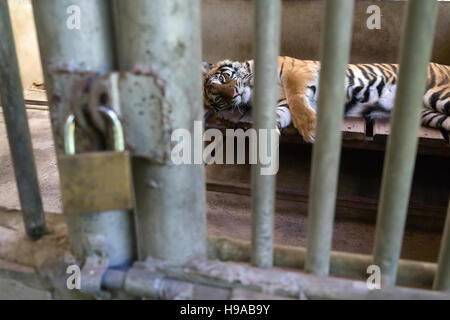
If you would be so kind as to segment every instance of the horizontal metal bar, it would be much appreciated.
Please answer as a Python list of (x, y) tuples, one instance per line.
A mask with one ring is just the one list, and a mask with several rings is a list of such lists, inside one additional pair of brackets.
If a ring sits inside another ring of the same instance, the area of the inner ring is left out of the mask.
[(440, 246), (439, 258), (438, 259), (438, 267), (436, 273), (435, 279), (433, 285), (433, 289), (438, 290), (446, 291), (450, 292), (450, 197), (449, 202), (444, 230)]
[(420, 123), (420, 119), (426, 82), (427, 69), (431, 54), (435, 26), (437, 14), (437, 1), (410, 0), (408, 4), (407, 15), (402, 38), (402, 47), (400, 57), (400, 68), (395, 102), (392, 114), (391, 127), (391, 133), (388, 140), (384, 163), (383, 174), (376, 228), (374, 251), (374, 263), (380, 267), (382, 274), (382, 281), (391, 285), (395, 284), (397, 273), (397, 262), (400, 256), (403, 235), (415, 163)]
[[(373, 256), (367, 255), (336, 251), (331, 251), (330, 256), (330, 273), (332, 276), (356, 279), (368, 279), (367, 268), (373, 264)], [(208, 236), (208, 258), (212, 260), (217, 259), (223, 261), (250, 262), (251, 247), (249, 242), (221, 237)], [(424, 288), (431, 289), (434, 277), (437, 267), (436, 263), (414, 261), (408, 260), (399, 260), (398, 281), (398, 285)], [(284, 268), (304, 270), (306, 255), (306, 249), (301, 247), (274, 245), (274, 266)]]
[(328, 0), (326, 4), (323, 35), (321, 45), (321, 64), (316, 135), (316, 140), (313, 147), (312, 165), (310, 183), (310, 197), (308, 208), (307, 256), (305, 269), (309, 272), (319, 275), (327, 275), (329, 271), (329, 255), (331, 247), (336, 196), (338, 173), (341, 145), (341, 130), (343, 119), (344, 104), (345, 98), (345, 72), (349, 59), (354, 4), (354, 0)]
[(134, 267), (127, 271), (115, 270), (107, 270), (103, 279), (103, 288), (107, 290), (118, 290), (123, 289), (123, 291), (134, 297), (140, 297), (154, 299), (161, 299), (172, 300), (176, 299), (191, 300), (244, 300), (242, 299), (252, 300), (289, 299), (286, 297), (237, 288), (227, 288), (198, 284), (193, 281), (175, 280), (171, 279), (160, 273), (153, 273), (142, 267)]
[(0, 0), (0, 92), (2, 105), (6, 126), (15, 175), (23, 215), (26, 232), (29, 238), (35, 240), (41, 237), (46, 231), (46, 225), (39, 185), (34, 158), (29, 127), (28, 124), (19, 69), (8, 6), (8, 1), (4, 0)]
[[(267, 269), (257, 268), (240, 263), (201, 260), (195, 260), (181, 266), (169, 265), (163, 262), (151, 259), (143, 263), (137, 263), (122, 276), (117, 279), (124, 279), (124, 291), (133, 296), (161, 299), (205, 299), (205, 293), (208, 293), (210, 299), (216, 298), (221, 299), (231, 298), (228, 292), (236, 290), (244, 290), (250, 293), (247, 297), (256, 297), (259, 293), (264, 292), (267, 298), (278, 298), (282, 297), (298, 299), (418, 299), (450, 299), (450, 293), (428, 290), (388, 286), (384, 288), (373, 290), (367, 288), (366, 282), (328, 277), (322, 277), (305, 273), (274, 269)], [(116, 289), (117, 280), (110, 282), (105, 280), (102, 286), (108, 289), (110, 285)]]
[[(260, 0), (255, 2), (255, 39), (255, 90), (253, 115), (254, 129), (268, 129), (267, 140), (262, 142), (272, 144), (270, 131), (276, 129), (276, 113), (274, 107), (278, 98), (277, 79), (278, 58), (280, 45), (281, 5), (281, 0)], [(276, 174), (262, 175), (261, 171), (264, 166), (259, 162), (251, 166), (252, 200), (252, 264), (259, 267), (270, 268), (273, 263), (273, 219), (275, 207), (275, 190)], [(272, 153), (271, 157), (272, 161), (278, 161), (278, 157)], [(264, 137), (258, 133), (258, 141)], [(267, 147), (267, 150), (273, 151), (272, 148)], [(272, 166), (277, 165), (271, 162)]]
[(125, 284), (126, 272), (122, 270), (111, 269), (107, 269), (103, 276), (102, 285), (104, 287), (109, 289), (110, 290), (119, 290), (123, 289)]

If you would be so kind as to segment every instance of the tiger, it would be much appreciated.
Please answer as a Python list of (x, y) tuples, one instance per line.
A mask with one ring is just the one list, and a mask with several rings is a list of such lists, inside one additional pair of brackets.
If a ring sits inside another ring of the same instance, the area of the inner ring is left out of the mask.
[[(277, 82), (279, 94), (276, 106), (276, 125), (279, 133), (292, 123), (306, 142), (314, 143), (319, 85), (320, 61), (302, 60), (285, 56), (278, 57)], [(387, 63), (367, 63), (363, 64), (348, 64), (346, 69), (345, 82), (346, 97), (345, 102), (345, 117), (362, 117), (369, 121), (376, 119), (388, 118), (393, 108), (396, 91), (399, 65)], [(227, 60), (223, 60), (213, 64), (203, 62), (203, 95), (204, 105), (211, 115), (223, 110), (232, 108), (241, 110), (242, 107), (251, 107), (251, 101), (254, 85), (254, 59), (242, 62)], [(423, 102), (421, 121), (423, 125), (441, 130), (447, 139), (450, 128), (450, 66), (430, 62), (428, 66), (426, 87)]]

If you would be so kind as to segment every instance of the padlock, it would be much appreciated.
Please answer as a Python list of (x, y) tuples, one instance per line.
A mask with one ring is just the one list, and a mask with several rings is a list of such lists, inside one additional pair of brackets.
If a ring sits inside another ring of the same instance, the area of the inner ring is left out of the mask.
[(72, 113), (68, 116), (65, 124), (64, 139), (65, 154), (59, 156), (58, 161), (62, 194), (63, 212), (67, 214), (80, 214), (116, 210), (127, 210), (133, 208), (132, 178), (131, 174), (129, 153), (125, 150), (125, 146), (122, 125), (116, 113), (111, 109), (100, 105), (99, 110), (111, 120), (113, 126), (114, 150), (83, 153), (75, 153), (75, 117)]

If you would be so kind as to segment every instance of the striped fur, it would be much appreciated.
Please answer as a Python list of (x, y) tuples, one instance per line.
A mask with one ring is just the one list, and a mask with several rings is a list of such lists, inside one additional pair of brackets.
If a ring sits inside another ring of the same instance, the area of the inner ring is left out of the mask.
[[(277, 105), (277, 125), (280, 130), (293, 123), (305, 141), (313, 142), (317, 108), (320, 65), (319, 61), (300, 60), (289, 57), (279, 57), (278, 66), (278, 75), (279, 97)], [(388, 118), (394, 105), (398, 68), (397, 64), (348, 64), (345, 81), (346, 95), (345, 115), (352, 117), (363, 117), (367, 119)], [(253, 60), (242, 62), (236, 62), (225, 60), (212, 65), (203, 63), (204, 80), (203, 93), (205, 106), (217, 112), (221, 110), (232, 108), (239, 109), (244, 106), (251, 105), (251, 98), (253, 90), (253, 75), (254, 67)], [(423, 101), (422, 124), (448, 132), (450, 128), (450, 67), (430, 62), (428, 69), (428, 78)]]

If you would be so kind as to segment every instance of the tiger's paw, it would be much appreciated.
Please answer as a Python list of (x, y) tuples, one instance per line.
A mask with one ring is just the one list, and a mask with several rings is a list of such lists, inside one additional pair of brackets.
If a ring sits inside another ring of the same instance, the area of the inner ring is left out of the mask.
[(315, 139), (315, 128), (316, 127), (312, 126), (310, 128), (302, 130), (299, 130), (299, 132), (305, 142), (312, 143), (314, 143)]
[(309, 133), (304, 135), (302, 133), (302, 137), (304, 141), (310, 143), (314, 143), (315, 141), (315, 134), (313, 133)]

